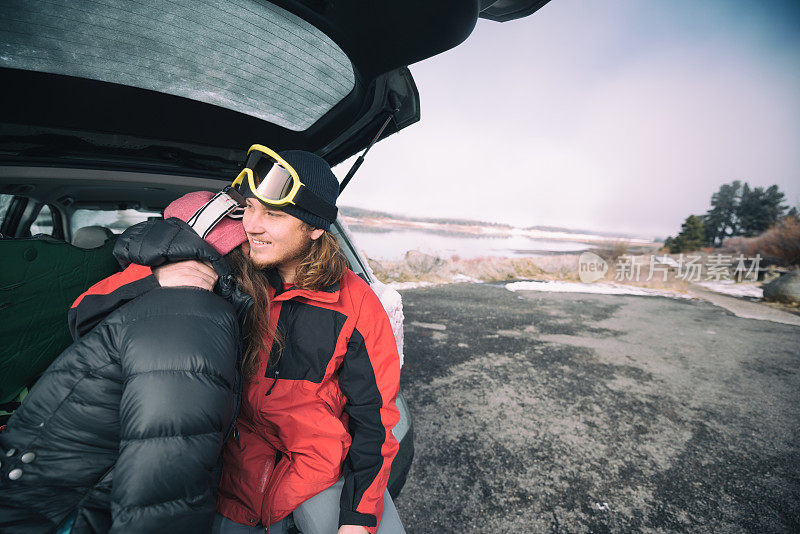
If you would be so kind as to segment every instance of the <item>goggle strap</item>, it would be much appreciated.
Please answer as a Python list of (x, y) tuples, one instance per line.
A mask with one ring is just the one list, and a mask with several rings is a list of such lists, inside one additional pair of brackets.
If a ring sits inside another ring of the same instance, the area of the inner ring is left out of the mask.
[[(205, 239), (218, 222), (230, 214), (241, 208), (241, 205), (225, 191), (220, 191), (208, 202), (196, 211), (186, 223), (199, 235)], [(230, 215), (234, 218), (240, 218), (240, 216)]]
[(331, 223), (335, 222), (338, 212), (337, 207), (325, 201), (306, 186), (302, 186), (298, 191), (294, 199), (294, 204), (318, 216)]
[(243, 219), (246, 204), (246, 200), (239, 190), (230, 186), (227, 186), (221, 191), (226, 194), (234, 201), (238, 204), (238, 207), (229, 212), (227, 216), (233, 219), (239, 220)]

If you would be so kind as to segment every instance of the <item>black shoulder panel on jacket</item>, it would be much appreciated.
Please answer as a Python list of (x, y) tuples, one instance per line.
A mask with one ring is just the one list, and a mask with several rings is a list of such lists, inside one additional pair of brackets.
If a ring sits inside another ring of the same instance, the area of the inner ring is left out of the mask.
[[(285, 344), (277, 366), (269, 365), (266, 376), (274, 378), (276, 369), (280, 371), (280, 379), (305, 380), (317, 383), (321, 383), (328, 365), (333, 355), (339, 336), (347, 318), (343, 313), (305, 303), (289, 300), (282, 304), (277, 328), (284, 336)], [(276, 344), (270, 357), (270, 362), (274, 362), (278, 357)], [(292, 332), (291, 336), (286, 336), (284, 332)]]

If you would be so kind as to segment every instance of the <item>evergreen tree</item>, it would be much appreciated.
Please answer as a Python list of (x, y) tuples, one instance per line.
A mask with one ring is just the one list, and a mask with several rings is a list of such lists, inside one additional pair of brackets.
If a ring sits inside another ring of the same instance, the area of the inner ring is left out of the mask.
[(757, 187), (751, 190), (749, 185), (745, 182), (737, 211), (740, 222), (740, 234), (749, 237), (760, 235), (780, 219), (787, 207), (781, 205), (786, 196), (780, 191), (776, 185), (771, 186), (765, 190), (761, 187)]
[(737, 180), (729, 184), (723, 184), (718, 191), (712, 195), (711, 204), (712, 208), (703, 216), (703, 222), (706, 230), (707, 244), (714, 246), (720, 244), (724, 238), (738, 235), (739, 227), (739, 222), (737, 214), (742, 188), (741, 182)]
[(703, 217), (706, 235), (706, 243), (713, 246), (719, 246), (725, 238), (742, 235), (747, 236), (753, 236), (761, 234), (780, 219), (788, 207), (782, 204), (786, 197), (779, 189), (777, 185), (773, 185), (765, 189), (761, 187), (751, 188), (748, 183), (736, 180), (730, 184), (723, 184), (718, 191), (712, 195), (711, 208)]
[(784, 212), (788, 209), (788, 205), (780, 205), (785, 199), (785, 194), (779, 190), (778, 185), (772, 185), (765, 191), (764, 200), (764, 208), (768, 215), (769, 223), (767, 227), (771, 226), (780, 219), (782, 218)]
[(669, 248), (671, 253), (677, 253), (697, 250), (706, 244), (706, 239), (703, 220), (700, 216), (691, 215), (683, 222), (680, 233), (673, 239), (669, 237), (670, 243)]

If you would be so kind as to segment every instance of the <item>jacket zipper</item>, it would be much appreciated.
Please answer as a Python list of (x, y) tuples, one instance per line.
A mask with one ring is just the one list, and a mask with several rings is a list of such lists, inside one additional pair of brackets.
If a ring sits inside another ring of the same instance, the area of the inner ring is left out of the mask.
[(282, 456), (277, 464), (273, 466), (272, 472), (270, 475), (269, 481), (265, 490), (262, 502), (261, 512), (263, 513), (264, 503), (266, 502), (269, 506), (269, 516), (265, 518), (262, 516), (262, 521), (266, 520), (267, 525), (271, 524), (272, 504), (272, 498), (277, 487), (278, 482), (286, 472), (290, 466), (290, 459), (288, 454), (281, 450)]
[(225, 443), (231, 435), (233, 435), (233, 439), (238, 441), (239, 435), (236, 425), (244, 393), (243, 388), (244, 379), (241, 374), (240, 367), (241, 369), (242, 353), (243, 348), (240, 341), (239, 347), (237, 349), (237, 367), (234, 388), (234, 399), (238, 398), (238, 402), (234, 403), (233, 417), (224, 437), (223, 443)]
[(277, 382), (277, 381), (279, 377), (279, 370), (276, 370), (273, 382), (272, 384), (265, 394), (265, 396), (269, 396), (271, 392)]

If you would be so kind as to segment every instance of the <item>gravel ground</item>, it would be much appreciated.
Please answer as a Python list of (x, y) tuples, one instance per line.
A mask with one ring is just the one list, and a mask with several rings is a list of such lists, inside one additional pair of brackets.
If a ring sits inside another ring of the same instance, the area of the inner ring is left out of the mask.
[(739, 317), (707, 302), (650, 297), (526, 292), (513, 293), (501, 287), (484, 284), (460, 284), (404, 291), (406, 342), (402, 387), (415, 419), (416, 456), (405, 488), (396, 503), (408, 532), (799, 532), (800, 523), (800, 327)]

